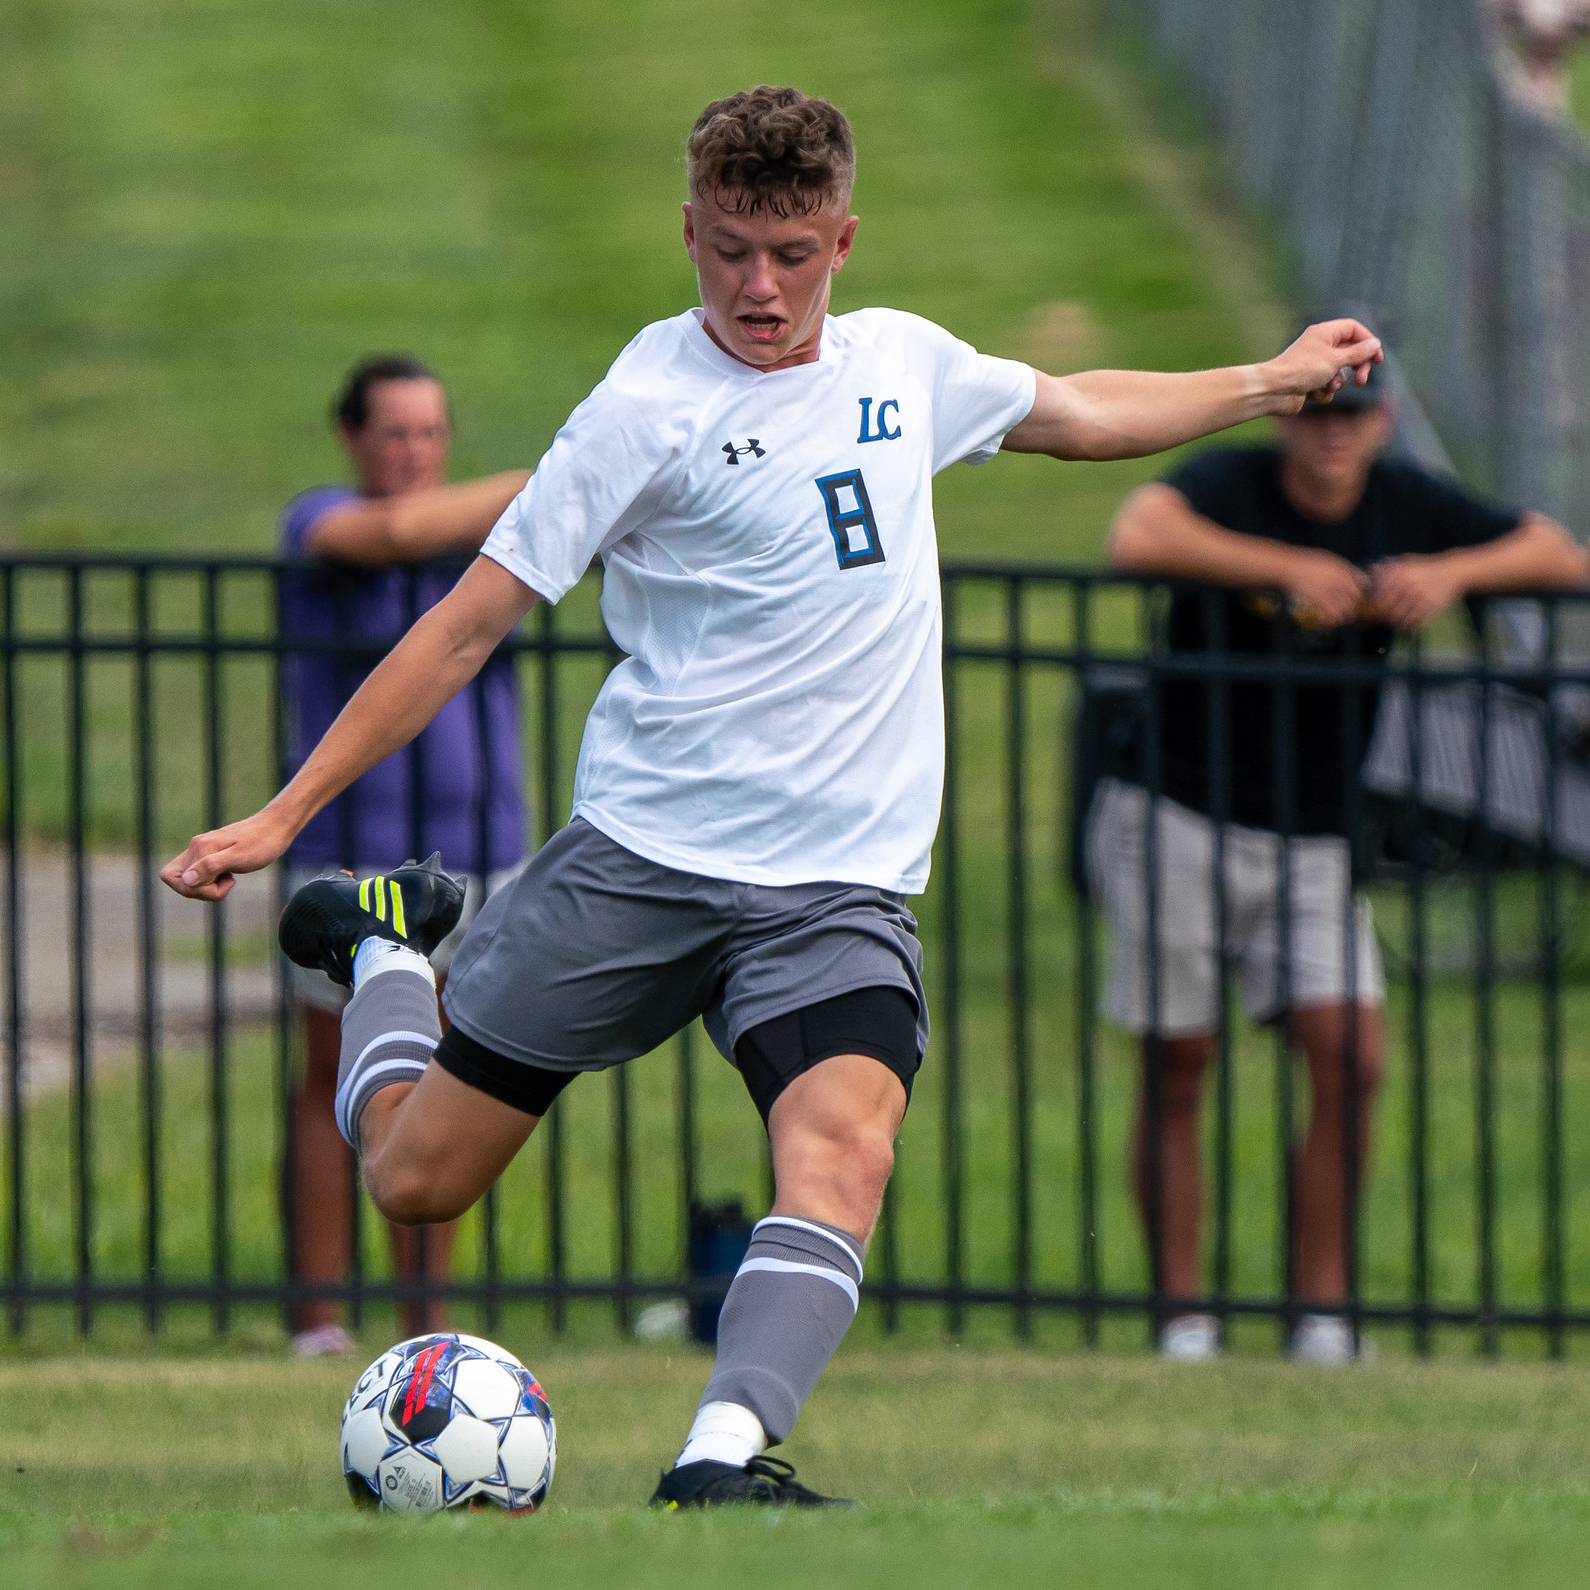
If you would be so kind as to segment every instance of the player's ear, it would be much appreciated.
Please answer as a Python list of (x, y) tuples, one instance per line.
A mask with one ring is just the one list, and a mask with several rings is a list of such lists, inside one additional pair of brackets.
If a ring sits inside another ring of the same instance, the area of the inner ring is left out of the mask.
[(860, 217), (851, 214), (844, 224), (837, 239), (834, 257), (830, 268), (832, 273), (836, 273), (842, 268), (849, 256)]
[(694, 263), (696, 259), (696, 243), (692, 205), (687, 201), (682, 203), (681, 208), (684, 218), (683, 235), (688, 256)]

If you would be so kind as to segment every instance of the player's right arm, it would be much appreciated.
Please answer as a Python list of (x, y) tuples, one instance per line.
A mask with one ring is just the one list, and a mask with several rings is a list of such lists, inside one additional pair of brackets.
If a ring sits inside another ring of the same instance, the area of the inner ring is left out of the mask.
[(239, 822), (194, 837), (184, 851), (161, 870), (161, 879), (180, 895), (209, 902), (228, 894), (238, 873), (259, 870), (278, 859), (311, 818), (366, 771), (416, 737), (446, 703), (478, 673), (496, 647), (540, 598), (536, 592), (492, 559), (479, 556), (448, 595), (426, 612), (365, 680), (290, 783), (258, 813)]
[(529, 480), (529, 471), (510, 471), (465, 482), (385, 497), (359, 497), (343, 502), (317, 515), (304, 538), (304, 548), (312, 555), (359, 566), (383, 567), (478, 550), (494, 525)]
[(1326, 627), (1336, 627), (1351, 618), (1369, 589), (1370, 576), (1336, 554), (1233, 531), (1196, 512), (1181, 491), (1157, 481), (1138, 488), (1127, 497), (1111, 526), (1107, 555), (1112, 566), (1126, 571), (1231, 587), (1265, 587), (1285, 591)]

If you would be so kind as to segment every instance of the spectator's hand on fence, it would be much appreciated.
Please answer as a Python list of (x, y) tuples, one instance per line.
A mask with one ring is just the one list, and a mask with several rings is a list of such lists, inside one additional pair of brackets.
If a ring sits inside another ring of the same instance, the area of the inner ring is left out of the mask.
[(211, 832), (195, 836), (184, 851), (160, 870), (161, 881), (183, 897), (212, 902), (222, 900), (234, 886), (237, 874), (260, 870), (281, 857), (293, 836), (268, 810)]
[(1370, 578), (1364, 571), (1337, 555), (1328, 551), (1299, 548), (1292, 553), (1284, 588), (1293, 601), (1297, 618), (1311, 627), (1334, 628), (1345, 624), (1356, 614), (1370, 585)]
[(1406, 554), (1379, 562), (1372, 571), (1371, 612), (1373, 617), (1408, 631), (1416, 630), (1464, 596), (1466, 587), (1459, 574), (1442, 555)]
[(1355, 319), (1326, 321), (1309, 327), (1290, 346), (1268, 364), (1265, 371), (1275, 400), (1274, 413), (1295, 414), (1301, 409), (1306, 398), (1325, 403), (1350, 379), (1362, 386), (1368, 380), (1369, 367), (1384, 360), (1380, 339)]

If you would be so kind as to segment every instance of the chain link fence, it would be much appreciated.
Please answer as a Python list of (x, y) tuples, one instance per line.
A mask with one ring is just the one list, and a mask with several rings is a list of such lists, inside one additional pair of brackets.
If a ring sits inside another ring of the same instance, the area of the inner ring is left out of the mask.
[(1304, 303), (1358, 305), (1396, 351), (1409, 385), (1463, 475), (1505, 498), (1555, 515), (1583, 538), (1590, 533), (1590, 461), (1586, 449), (1590, 388), (1590, 143), (1573, 128), (1520, 102), (1505, 85), (1480, 0), (1315, 0), (1303, 5), (1261, 0), (1136, 0), (1156, 47), (1189, 74), (1230, 153), (1239, 187), (1280, 215), (1295, 256)]

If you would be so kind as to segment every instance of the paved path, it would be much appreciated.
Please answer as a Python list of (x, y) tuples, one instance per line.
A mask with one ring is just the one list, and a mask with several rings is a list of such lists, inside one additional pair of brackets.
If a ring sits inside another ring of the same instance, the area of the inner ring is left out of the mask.
[[(22, 1079), (28, 1094), (64, 1085), (71, 1075), (74, 1039), (73, 868), (65, 851), (28, 850), (21, 856), (19, 925), (22, 960), (20, 991), (23, 1018)], [(89, 1050), (95, 1069), (125, 1062), (136, 1054), (141, 1028), (140, 900), (137, 859), (123, 853), (95, 852), (85, 862), (88, 932)], [(209, 1026), (211, 997), (208, 933), (213, 908), (181, 899), (156, 881), (154, 891), (158, 943), (155, 984), (160, 1036), (166, 1045), (201, 1042)], [(274, 873), (263, 873), (242, 878), (225, 905), (222, 918), (229, 948), (223, 988), (228, 1025), (268, 1020), (274, 1015)], [(7, 957), (0, 967), (0, 1035), (8, 1030), (11, 992)]]

